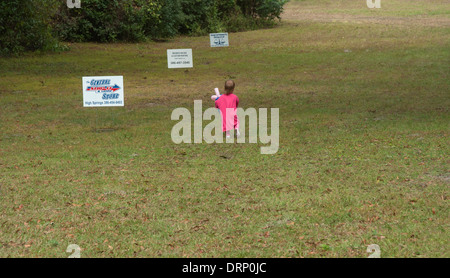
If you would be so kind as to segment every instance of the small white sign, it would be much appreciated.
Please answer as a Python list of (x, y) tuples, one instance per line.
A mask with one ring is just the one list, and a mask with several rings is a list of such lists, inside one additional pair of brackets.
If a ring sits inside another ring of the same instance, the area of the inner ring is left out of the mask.
[(193, 66), (193, 62), (192, 49), (168, 49), (167, 52), (168, 64), (168, 68), (192, 68)]
[(210, 36), (210, 46), (213, 47), (227, 47), (229, 46), (228, 33), (211, 33)]
[(367, 0), (367, 7), (371, 9), (375, 8), (379, 8), (377, 9), (381, 8), (381, 0)]
[(83, 95), (83, 107), (103, 107), (124, 106), (124, 93), (123, 76), (99, 76), (95, 77), (82, 77)]

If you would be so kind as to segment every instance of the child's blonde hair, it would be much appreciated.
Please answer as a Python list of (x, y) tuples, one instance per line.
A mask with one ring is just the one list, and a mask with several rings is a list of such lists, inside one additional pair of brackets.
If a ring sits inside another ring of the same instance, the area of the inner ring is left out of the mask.
[(235, 86), (235, 82), (232, 80), (227, 80), (225, 83), (225, 94), (228, 95), (232, 93), (233, 93)]

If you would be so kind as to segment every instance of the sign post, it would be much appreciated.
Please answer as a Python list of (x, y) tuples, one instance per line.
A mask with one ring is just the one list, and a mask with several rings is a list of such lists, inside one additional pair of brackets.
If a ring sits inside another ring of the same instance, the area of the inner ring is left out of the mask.
[[(92, 77), (82, 77), (83, 99), (83, 107), (92, 107), (96, 108), (103, 107), (124, 107), (124, 91), (123, 76), (96, 76)], [(95, 129), (98, 133), (98, 118), (105, 119), (104, 115), (98, 115), (98, 109), (96, 109), (95, 120)], [(113, 125), (115, 121), (114, 112), (112, 117)], [(104, 131), (109, 130), (114, 130), (112, 127), (107, 129), (103, 129)]]

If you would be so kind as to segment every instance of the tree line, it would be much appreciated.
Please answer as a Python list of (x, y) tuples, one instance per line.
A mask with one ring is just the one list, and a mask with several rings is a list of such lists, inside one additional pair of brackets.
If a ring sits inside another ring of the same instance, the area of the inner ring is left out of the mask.
[(235, 32), (272, 26), (280, 18), (284, 4), (289, 0), (80, 0), (82, 8), (69, 8), (66, 0), (0, 0), (0, 55), (20, 54), (26, 51), (56, 51), (65, 49), (63, 42), (139, 42), (149, 40), (164, 40), (179, 35), (203, 35), (216, 32)]

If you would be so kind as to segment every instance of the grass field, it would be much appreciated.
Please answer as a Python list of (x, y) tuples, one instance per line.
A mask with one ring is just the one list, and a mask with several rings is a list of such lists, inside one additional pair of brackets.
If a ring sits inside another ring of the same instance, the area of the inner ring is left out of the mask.
[[(449, 206), (450, 8), (447, 1), (382, 0), (382, 9), (369, 10), (364, 1), (304, 1), (288, 2), (283, 20), (275, 28), (230, 34), (230, 48), (209, 48), (209, 37), (181, 37), (169, 41), (134, 44), (70, 44), (71, 51), (54, 54), (30, 54), (17, 58), (0, 58), (0, 257), (69, 257), (65, 250), (70, 243), (80, 245), (82, 257), (366, 257), (369, 244), (379, 244), (382, 257), (449, 257)], [(169, 119), (176, 107), (185, 107), (192, 111), (194, 100), (203, 100), (203, 109), (212, 106), (210, 95), (228, 78), (233, 78), (242, 108), (280, 108), (280, 147), (275, 155), (260, 155), (261, 144), (173, 144), (170, 134), (175, 121)], [(81, 77), (123, 74), (125, 85), (125, 108), (82, 108)], [(193, 48), (194, 63), (193, 69), (167, 69), (166, 49)]]

